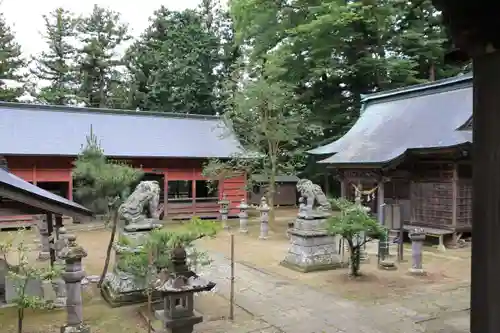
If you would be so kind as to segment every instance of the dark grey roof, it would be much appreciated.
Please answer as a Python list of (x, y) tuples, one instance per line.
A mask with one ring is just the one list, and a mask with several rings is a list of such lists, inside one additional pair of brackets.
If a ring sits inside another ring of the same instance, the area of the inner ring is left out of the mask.
[[(276, 181), (276, 182), (283, 183), (288, 182), (295, 183), (299, 181), (300, 180), (297, 176), (289, 175), (279, 175), (275, 177)], [(268, 182), (268, 178), (264, 175), (260, 174), (255, 174), (251, 176), (252, 181), (259, 183), (264, 183)]]
[(76, 217), (82, 216), (91, 216), (93, 213), (86, 208), (74, 202), (40, 188), (0, 168), (0, 195), (9, 198), (13, 200), (22, 202), (31, 206), (54, 213)]
[(92, 126), (94, 132), (99, 139), (106, 155), (117, 157), (176, 157), (195, 158), (228, 157), (240, 152), (239, 143), (234, 135), (230, 134), (219, 117), (137, 111), (108, 110), (36, 105), (13, 103), (0, 103), (0, 154), (9, 155), (66, 155), (73, 156), (79, 153)]
[(338, 165), (345, 164), (383, 164), (391, 161), (401, 156), (406, 152), (413, 149), (432, 148), (445, 148), (472, 142), (472, 131), (457, 130), (472, 118), (472, 82), (470, 74), (459, 77), (392, 91), (363, 96), (363, 109), (360, 117), (353, 127), (340, 139), (327, 145), (309, 151), (309, 153), (320, 155), (335, 154), (319, 162)]

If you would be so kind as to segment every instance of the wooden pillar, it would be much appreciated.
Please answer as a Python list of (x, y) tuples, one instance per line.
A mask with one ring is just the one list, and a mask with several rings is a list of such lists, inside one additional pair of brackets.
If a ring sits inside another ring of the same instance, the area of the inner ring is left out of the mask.
[(56, 259), (55, 254), (54, 244), (54, 240), (53, 236), (54, 228), (53, 214), (52, 213), (48, 213), (46, 214), (47, 224), (47, 229), (49, 240), (49, 246), (50, 264), (52, 268), (54, 264)]
[(471, 287), (471, 333), (495, 333), (500, 332), (500, 272), (500, 247), (498, 243), (500, 232), (500, 131), (500, 51), (494, 52), (478, 56), (473, 59), (474, 72), (473, 85), (473, 179), (473, 212), (472, 231), (474, 244), (472, 248)]
[(55, 231), (56, 235), (55, 235), (57, 240), (59, 240), (59, 230), (62, 226), (63, 228), (63, 220), (62, 215), (55, 215)]
[(324, 176), (325, 186), (325, 194), (328, 198), (330, 194), (330, 191), (329, 176), (328, 172), (325, 172)]
[(384, 182), (382, 179), (378, 181), (377, 196), (377, 213), (378, 219), (381, 224), (384, 222), (383, 219), (383, 209), (382, 205), (383, 205), (385, 201), (384, 186)]
[(452, 225), (454, 229), (457, 226), (458, 202), (458, 167), (457, 163), (454, 163), (453, 167), (452, 180)]
[(193, 216), (196, 216), (196, 171), (193, 167), (192, 174), (192, 212)]
[(164, 220), (167, 220), (168, 210), (167, 211), (168, 197), (168, 176), (167, 172), (165, 172), (163, 173), (164, 177), (164, 215)]
[(68, 191), (67, 196), (68, 200), (73, 200), (73, 181), (72, 172), (70, 172), (70, 177), (68, 183)]
[(33, 165), (32, 173), (32, 177), (33, 181), (32, 180), (33, 185), (37, 186), (37, 178), (36, 165)]

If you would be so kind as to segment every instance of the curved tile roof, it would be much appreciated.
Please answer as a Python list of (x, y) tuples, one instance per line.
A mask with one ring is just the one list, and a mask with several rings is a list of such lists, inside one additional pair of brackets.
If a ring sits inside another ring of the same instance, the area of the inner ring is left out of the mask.
[(0, 102), (0, 154), (9, 155), (45, 155), (74, 156), (79, 154), (91, 127), (100, 141), (106, 155), (116, 157), (166, 157), (197, 158), (228, 157), (241, 152), (240, 144), (223, 123), (220, 117), (153, 112), (98, 109), (9, 103)]
[(340, 139), (327, 145), (308, 151), (312, 154), (335, 154), (319, 163), (338, 164), (383, 164), (391, 161), (401, 156), (408, 150), (424, 148), (444, 148), (472, 142), (472, 132), (457, 130), (472, 118), (472, 84), (470, 74), (460, 77), (393, 91), (365, 96), (363, 100), (364, 106), (361, 116), (352, 128)]

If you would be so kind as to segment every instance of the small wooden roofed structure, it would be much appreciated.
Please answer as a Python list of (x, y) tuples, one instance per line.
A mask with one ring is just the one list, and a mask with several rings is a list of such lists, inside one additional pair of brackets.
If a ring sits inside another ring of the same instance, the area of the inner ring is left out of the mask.
[[(276, 187), (273, 204), (279, 206), (292, 206), (296, 205), (298, 199), (296, 185), (299, 180), (299, 177), (292, 175), (277, 175), (275, 179)], [(266, 188), (269, 181), (265, 175), (261, 174), (254, 174), (250, 176), (253, 184), (255, 184), (249, 194), (249, 203), (256, 205), (259, 205), (262, 197), (266, 195)]]
[[(47, 224), (49, 236), (55, 228), (62, 227), (62, 215), (80, 219), (92, 217), (92, 212), (86, 208), (74, 202), (42, 189), (8, 172), (4, 165), (0, 170), (0, 207), (7, 207), (13, 205), (31, 214), (45, 214), (47, 219)], [(54, 249), (51, 246), (51, 263), (53, 264), (55, 257)], [(55, 226), (54, 221), (53, 217), (55, 217)]]
[(377, 201), (372, 207), (375, 211), (383, 203), (396, 199), (403, 205), (403, 214), (408, 225), (447, 230), (451, 233), (471, 230), (471, 180), (470, 151), (472, 140), (472, 134), (468, 126), (472, 120), (472, 75), (464, 75), (456, 77), (421, 85), (363, 96), (363, 105), (360, 117), (353, 127), (340, 139), (327, 145), (313, 149), (308, 153), (324, 157), (318, 162), (334, 169), (342, 185), (342, 195), (350, 197), (354, 186), (367, 185), (377, 189)]

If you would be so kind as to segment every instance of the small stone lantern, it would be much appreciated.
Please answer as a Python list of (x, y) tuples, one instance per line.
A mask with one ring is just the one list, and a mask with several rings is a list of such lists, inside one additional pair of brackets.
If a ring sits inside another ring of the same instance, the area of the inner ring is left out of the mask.
[(422, 261), (423, 243), (426, 237), (425, 231), (421, 228), (417, 228), (409, 233), (409, 237), (412, 243), (412, 266), (409, 271), (410, 274), (415, 275), (424, 275), (425, 272), (422, 266)]
[(41, 249), (41, 250), (38, 255), (38, 260), (48, 260), (50, 257), (50, 243), (48, 226), (48, 222), (46, 217), (44, 216), (39, 216), (37, 225), (40, 237)]
[(172, 255), (173, 272), (169, 272), (170, 278), (156, 289), (161, 295), (163, 306), (163, 310), (159, 310), (155, 312), (155, 316), (163, 322), (163, 326), (166, 331), (172, 333), (192, 333), (195, 325), (203, 321), (203, 317), (197, 314), (194, 309), (194, 294), (200, 292), (209, 291), (215, 287), (214, 283), (200, 278), (194, 272), (187, 270), (186, 255), (185, 251), (182, 247), (178, 247), (173, 250)]
[(261, 203), (258, 209), (260, 212), (260, 219), (261, 223), (260, 228), (260, 234), (259, 239), (260, 239), (264, 240), (268, 238), (268, 230), (269, 214), (270, 208), (267, 203), (266, 197), (262, 197), (261, 199)]
[(239, 232), (244, 234), (248, 233), (248, 213), (249, 205), (247, 204), (245, 199), (242, 199), (241, 202), (238, 207), (240, 211), (239, 215), (240, 221), (240, 227)]
[(218, 203), (220, 206), (220, 212), (219, 210), (221, 220), (223, 225), (224, 230), (225, 229), (229, 229), (229, 227), (227, 221), (228, 221), (229, 207), (230, 202), (227, 198), (225, 194), (224, 193), (222, 199), (218, 201)]
[(87, 256), (87, 252), (80, 246), (76, 242), (76, 237), (72, 235), (67, 235), (68, 245), (61, 252), (61, 257), (65, 262), (65, 269), (61, 275), (66, 287), (66, 300), (67, 322), (61, 329), (61, 333), (90, 333), (90, 327), (83, 323), (82, 287), (81, 282), (85, 275), (82, 265), (82, 259)]

